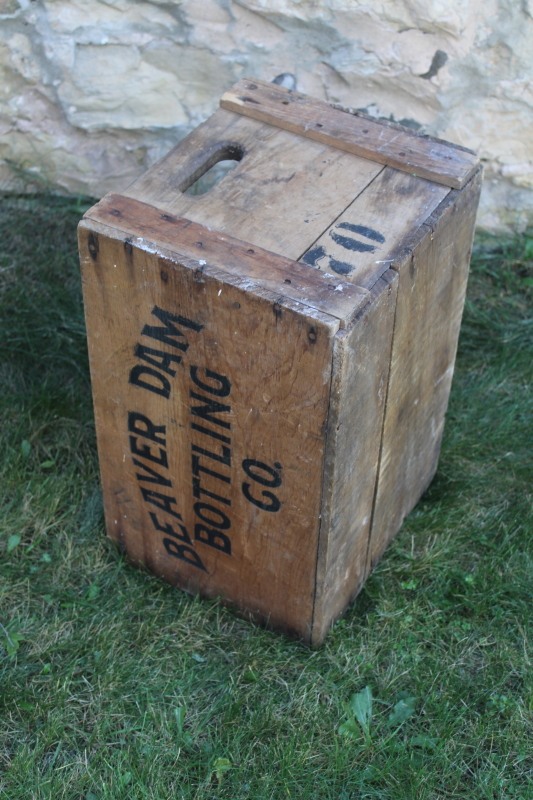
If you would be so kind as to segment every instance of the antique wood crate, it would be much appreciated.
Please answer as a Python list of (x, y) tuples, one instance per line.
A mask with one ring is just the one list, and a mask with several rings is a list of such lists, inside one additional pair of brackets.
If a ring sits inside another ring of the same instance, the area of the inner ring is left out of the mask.
[[(454, 364), (481, 178), (478, 159), (468, 150), (256, 80), (242, 80), (222, 97), (220, 109), (123, 193), (107, 195), (84, 216), (79, 235), (97, 435), (108, 533), (132, 560), (179, 587), (209, 597), (219, 597), (245, 615), (316, 645), (351, 601), (435, 473)], [(229, 158), (239, 162), (215, 187), (201, 196), (184, 193), (212, 165)]]

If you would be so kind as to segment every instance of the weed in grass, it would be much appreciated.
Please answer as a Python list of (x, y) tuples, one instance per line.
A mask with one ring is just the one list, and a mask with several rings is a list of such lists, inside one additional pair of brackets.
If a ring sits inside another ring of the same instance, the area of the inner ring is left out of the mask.
[[(262, 800), (266, 798), (424, 800), (459, 798), (526, 800), (533, 796), (533, 759), (529, 745), (533, 724), (533, 696), (531, 599), (533, 587), (532, 499), (533, 239), (524, 236), (509, 240), (480, 237), (474, 254), (468, 299), (440, 464), (436, 478), (345, 617), (335, 625), (321, 651), (312, 651), (242, 621), (218, 604), (188, 596), (129, 566), (104, 535), (75, 238), (81, 204), (49, 196), (5, 198), (0, 208), (1, 425), (0, 468), (0, 796), (10, 800), (209, 799)], [(339, 730), (351, 720), (353, 736)]]

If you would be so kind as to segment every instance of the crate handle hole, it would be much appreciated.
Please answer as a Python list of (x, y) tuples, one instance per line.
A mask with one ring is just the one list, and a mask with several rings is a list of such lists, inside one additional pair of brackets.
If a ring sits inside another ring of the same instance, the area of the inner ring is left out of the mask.
[(244, 148), (239, 144), (232, 142), (222, 142), (213, 146), (203, 153), (194, 161), (188, 174), (179, 187), (181, 192), (190, 196), (203, 195), (215, 187), (226, 175), (232, 169), (241, 161), (245, 154)]

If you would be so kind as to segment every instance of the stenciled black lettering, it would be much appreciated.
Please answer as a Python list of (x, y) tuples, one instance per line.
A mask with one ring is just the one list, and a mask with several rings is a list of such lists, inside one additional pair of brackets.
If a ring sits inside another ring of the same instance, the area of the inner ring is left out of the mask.
[[(171, 386), (167, 378), (161, 373), (152, 367), (141, 365), (136, 365), (131, 369), (129, 377), (129, 383), (152, 392), (168, 399), (170, 395)], [(143, 375), (152, 377), (156, 382), (149, 382), (141, 378)]]
[[(272, 488), (278, 488), (282, 483), (282, 478), (280, 472), (282, 465), (275, 461), (275, 468), (270, 466), (264, 462), (254, 459), (244, 459), (242, 463), (242, 467), (247, 476), (252, 479), (255, 483)], [(263, 500), (259, 499), (252, 494), (251, 488), (251, 484), (243, 482), (241, 488), (246, 499), (257, 507), (268, 512), (277, 512), (281, 507), (281, 503), (274, 493), (267, 491), (261, 491), (261, 496)]]
[(342, 229), (348, 230), (352, 232), (357, 233), (379, 243), (385, 243), (385, 237), (377, 231), (367, 226), (354, 224), (347, 222), (341, 222), (335, 227)]
[(242, 491), (247, 500), (257, 507), (268, 512), (275, 512), (279, 511), (281, 507), (281, 503), (277, 497), (272, 492), (264, 490), (260, 494), (270, 501), (267, 503), (256, 498), (251, 493), (251, 484), (247, 483), (242, 483)]
[(179, 544), (174, 540), (165, 538), (163, 541), (167, 553), (204, 571), (207, 571), (200, 557), (196, 551), (187, 545)]
[(145, 346), (141, 344), (137, 344), (135, 348), (134, 355), (138, 358), (163, 371), (173, 377), (176, 375), (176, 371), (170, 367), (171, 362), (179, 363), (183, 360), (181, 356)]
[(215, 431), (212, 431), (205, 427), (200, 425), (193, 421), (190, 424), (191, 429), (202, 433), (215, 439), (223, 442), (227, 444), (231, 444), (231, 438), (223, 435)]
[(214, 381), (220, 385), (218, 386), (213, 386), (201, 380), (198, 376), (198, 371), (199, 367), (195, 366), (190, 366), (190, 376), (193, 382), (201, 389), (209, 393), (219, 397), (225, 397), (229, 395), (231, 390), (231, 384), (228, 378), (207, 368), (205, 369), (206, 377)]
[[(219, 529), (224, 530), (228, 530), (231, 526), (231, 521), (224, 512), (210, 504), (199, 502), (194, 504), (194, 512), (202, 521)], [(207, 516), (205, 512), (215, 515), (219, 519), (212, 519), (211, 517)]]
[[(231, 506), (231, 500), (205, 487), (201, 481), (214, 479), (226, 484), (231, 484), (231, 476), (220, 471), (222, 465), (231, 469), (231, 438), (227, 436), (191, 421), (191, 429), (224, 444), (210, 445), (214, 450), (201, 447), (191, 442), (192, 496), (201, 502), (195, 502), (193, 507), (196, 515), (203, 522), (195, 524), (194, 540), (228, 555), (232, 554), (230, 536), (221, 532), (231, 529), (231, 519), (218, 506)], [(231, 406), (221, 403), (217, 398), (225, 398), (231, 394), (231, 383), (227, 377), (208, 368), (202, 368), (192, 365), (189, 370), (192, 383), (205, 394), (201, 394), (191, 388), (190, 396), (193, 400), (200, 401), (204, 405), (195, 405), (191, 403), (190, 414), (218, 427), (231, 429), (231, 423), (216, 415), (231, 412)], [(214, 501), (215, 505), (210, 502), (202, 502), (202, 499)]]
[(330, 230), (329, 234), (333, 241), (346, 249), (357, 252), (374, 252), (376, 249), (376, 245), (372, 245), (361, 242), (351, 237), (345, 236), (336, 232), (335, 230)]
[(150, 516), (154, 525), (155, 529), (166, 534), (181, 540), (188, 544), (192, 544), (190, 537), (185, 526), (178, 522), (178, 526), (181, 532), (180, 534), (174, 528), (171, 523), (161, 524), (154, 512), (149, 512), (149, 516)]
[(193, 492), (193, 496), (198, 499), (201, 499), (201, 496), (204, 495), (211, 498), (216, 500), (228, 506), (232, 505), (231, 504), (231, 500), (227, 498), (221, 496), (216, 493), (209, 490), (201, 487), (200, 478), (198, 477), (192, 477)]
[(203, 455), (216, 461), (221, 463), (231, 469), (231, 452), (230, 448), (223, 445), (222, 448), (222, 456), (209, 450), (207, 450), (194, 444), (191, 444), (191, 448), (193, 452)]
[[(150, 439), (165, 446), (166, 444), (166, 439), (158, 434), (166, 434), (166, 425), (157, 426), (149, 418), (142, 414), (130, 411), (128, 414), (128, 430), (132, 433), (137, 433), (139, 436)], [(140, 423), (142, 427), (138, 427)]]
[(159, 456), (153, 455), (151, 446), (147, 445), (137, 446), (137, 437), (130, 435), (129, 439), (130, 443), (130, 450), (132, 454), (151, 461), (164, 467), (164, 468), (168, 468), (168, 463), (166, 450), (159, 448)]
[(173, 509), (171, 505), (177, 505), (177, 500), (173, 497), (148, 489), (142, 486), (139, 487), (145, 501), (152, 504), (178, 519), (182, 520), (181, 514)]
[(308, 253), (303, 256), (302, 261), (320, 270), (319, 262), (324, 258), (327, 258), (327, 262), (324, 266), (324, 270), (326, 271), (330, 270), (341, 275), (348, 275), (354, 270), (355, 265), (335, 259), (327, 254), (325, 248), (322, 246), (318, 246), (309, 251)]
[(343, 262), (333, 258), (329, 258), (328, 268), (334, 272), (341, 275), (348, 275), (353, 271), (355, 267), (347, 262)]
[(324, 246), (318, 246), (310, 250), (303, 256), (301, 260), (305, 263), (313, 267), (317, 267), (318, 261), (327, 256)]
[[(143, 327), (141, 334), (167, 344), (184, 352), (188, 349), (189, 345), (185, 336), (173, 323), (200, 333), (204, 326), (180, 315), (176, 315), (162, 309), (155, 305), (151, 313), (164, 323), (164, 327), (147, 325)], [(177, 341), (176, 337), (185, 339), (185, 342)]]
[(228, 536), (218, 529), (209, 528), (199, 523), (195, 524), (195, 540), (203, 543), (226, 554), (231, 555), (231, 541)]
[[(253, 459), (244, 459), (242, 463), (242, 467), (247, 476), (256, 482), (268, 487), (275, 488), (281, 485), (282, 479), (279, 471), (271, 467), (266, 463)], [(267, 478), (263, 475), (259, 474), (252, 469), (253, 467), (266, 473), (271, 477)]]
[(132, 459), (135, 466), (142, 468), (145, 472), (149, 473), (148, 475), (144, 474), (136, 473), (137, 480), (147, 482), (155, 483), (163, 486), (172, 487), (172, 483), (171, 480), (161, 475), (147, 465), (135, 458)]
[(226, 483), (231, 483), (231, 479), (230, 477), (210, 469), (200, 464), (201, 455), (192, 454), (191, 458), (192, 460), (192, 469), (193, 475), (199, 476), (200, 472), (210, 475)]
[(212, 415), (218, 413), (227, 413), (231, 412), (231, 406), (220, 403), (217, 401), (199, 394), (191, 390), (190, 397), (196, 400), (202, 401), (206, 405), (198, 406), (191, 406), (190, 410), (190, 414), (200, 417), (206, 421), (228, 429), (231, 429), (231, 424)]

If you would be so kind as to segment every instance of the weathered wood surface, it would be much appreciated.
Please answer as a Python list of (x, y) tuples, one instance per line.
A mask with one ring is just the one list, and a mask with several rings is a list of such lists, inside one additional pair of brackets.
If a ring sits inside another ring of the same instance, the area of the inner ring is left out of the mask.
[[(316, 645), (363, 585), (365, 578), (430, 481), (436, 468), (457, 343), (479, 187), (479, 174), (457, 191), (476, 161), (469, 152), (342, 111), (271, 85), (256, 81), (244, 100), (238, 84), (223, 102), (239, 113), (221, 109), (121, 195), (110, 194), (88, 212), (80, 227), (80, 247), (97, 431), (108, 532), (134, 561), (184, 589), (227, 601), (244, 614)], [(207, 194), (189, 197), (184, 190), (221, 157), (241, 158), (236, 167)], [(345, 151), (362, 146), (367, 158)], [(406, 136), (413, 148), (399, 151)]]
[[(328, 228), (332, 220), (339, 215), (382, 169), (382, 165), (346, 153), (326, 144), (304, 140), (300, 136), (219, 108), (212, 116), (184, 139), (165, 157), (121, 194), (155, 206), (170, 214), (186, 218), (228, 235), (295, 260)], [(240, 148), (243, 154), (241, 161), (217, 184), (203, 195), (188, 195), (183, 192), (213, 159), (217, 153), (225, 154), (230, 146), (236, 151)]]
[(310, 267), (267, 251), (182, 218), (178, 218), (150, 205), (116, 194), (109, 194), (87, 212), (85, 218), (109, 225), (140, 246), (165, 248), (180, 256), (196, 261), (196, 268), (202, 270), (206, 264), (247, 280), (250, 284), (275, 292), (278, 298), (287, 297), (338, 318), (341, 327), (345, 327), (368, 298), (368, 291), (348, 283), (339, 276), (331, 276)]
[(322, 522), (320, 531), (312, 641), (316, 646), (321, 643), (330, 627), (360, 590), (366, 576), (366, 565), (377, 476), (389, 367), (398, 275), (389, 269), (374, 285), (369, 302), (359, 313), (350, 330), (339, 331), (334, 341), (332, 382), (323, 486)]
[(362, 110), (352, 107), (348, 107), (340, 103), (332, 102), (327, 102), (330, 107), (344, 112), (362, 119), (368, 120), (393, 130), (397, 130), (411, 135), (423, 140), (428, 147), (433, 143), (440, 145), (444, 145), (451, 148), (465, 152), (471, 155), (476, 155), (475, 151), (462, 145), (445, 140), (414, 129), (400, 123), (387, 118), (372, 116)]
[(367, 567), (367, 572), (376, 564), (390, 541), (400, 528), (403, 520), (416, 504), (434, 476), (437, 466), (444, 423), (451, 385), (467, 280), (475, 218), (481, 183), (480, 171), (462, 192), (451, 192), (406, 250), (391, 267), (400, 273), (388, 392), (385, 416), (378, 482)]
[(293, 92), (277, 85), (254, 79), (242, 79), (222, 96), (220, 103), (222, 108), (239, 113), (251, 118), (278, 126), (316, 141), (322, 142), (345, 151), (452, 188), (460, 188), (466, 184), (477, 168), (479, 161), (475, 154), (467, 150), (455, 148), (447, 143), (420, 137), (408, 129), (398, 130), (398, 126), (390, 127), (375, 121), (354, 116), (333, 108), (328, 104), (297, 92)]
[(159, 255), (149, 243), (125, 241), (121, 232), (88, 219), (79, 228), (85, 304), (98, 443), (108, 532), (135, 562), (188, 591), (226, 598), (243, 612), (308, 641), (311, 629), (327, 411), (329, 402), (333, 337), (339, 325), (336, 319), (260, 288), (250, 289), (250, 281), (208, 266), (200, 273), (192, 261)]
[(386, 167), (335, 221), (299, 260), (327, 273), (367, 289), (371, 288), (379, 277), (389, 268), (398, 252), (402, 251), (413, 234), (429, 217), (451, 190), (446, 187)]

